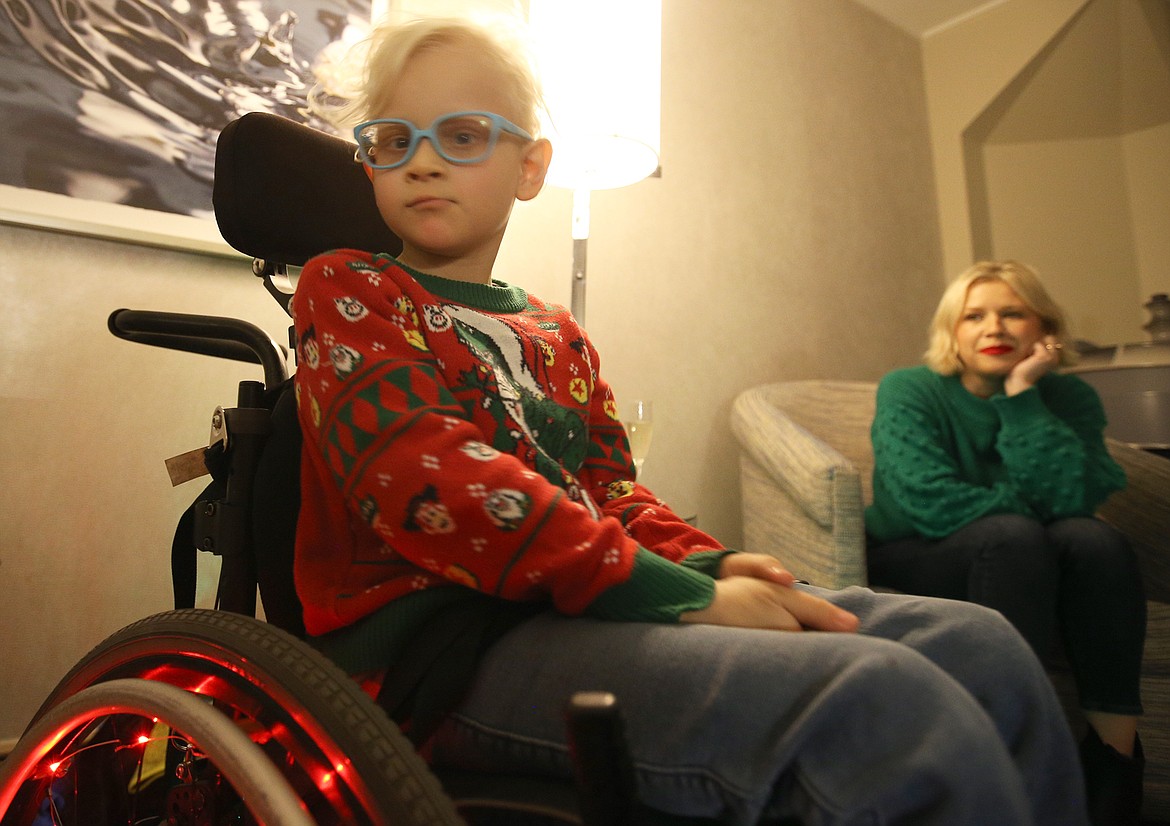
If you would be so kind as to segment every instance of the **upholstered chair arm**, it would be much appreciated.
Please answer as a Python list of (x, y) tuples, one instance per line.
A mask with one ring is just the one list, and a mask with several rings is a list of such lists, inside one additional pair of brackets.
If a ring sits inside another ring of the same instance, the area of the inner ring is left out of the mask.
[(865, 583), (863, 502), (859, 472), (841, 453), (815, 437), (769, 402), (759, 387), (741, 394), (733, 405), (731, 428), (741, 447), (741, 486), (743, 498), (745, 550), (771, 554), (781, 560), (797, 577), (825, 587), (836, 588)]
[(1098, 512), (1099, 516), (1122, 531), (1130, 541), (1138, 557), (1142, 572), (1147, 599), (1170, 603), (1170, 460), (1113, 439), (1107, 439), (1107, 446), (1110, 453), (1127, 473), (1127, 487), (1111, 496)]

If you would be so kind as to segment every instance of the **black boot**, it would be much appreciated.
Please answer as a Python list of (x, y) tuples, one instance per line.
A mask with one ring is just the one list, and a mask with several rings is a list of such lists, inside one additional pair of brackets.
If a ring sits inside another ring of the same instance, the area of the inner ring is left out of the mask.
[(1089, 815), (1092, 826), (1135, 826), (1140, 823), (1142, 803), (1142, 785), (1145, 762), (1140, 739), (1135, 737), (1133, 757), (1127, 757), (1102, 742), (1095, 730), (1090, 726), (1080, 745), (1080, 754), (1085, 778)]

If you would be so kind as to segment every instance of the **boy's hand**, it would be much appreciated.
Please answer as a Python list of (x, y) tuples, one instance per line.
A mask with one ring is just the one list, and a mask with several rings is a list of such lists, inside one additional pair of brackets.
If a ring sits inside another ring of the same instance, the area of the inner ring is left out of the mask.
[(789, 572), (773, 557), (765, 554), (737, 552), (725, 556), (722, 561), (719, 572), (719, 578), (725, 578), (735, 576), (744, 576), (767, 580), (779, 584), (789, 586), (795, 583), (795, 577)]
[(751, 576), (729, 576), (715, 581), (715, 596), (708, 608), (683, 613), (680, 617), (681, 622), (792, 631), (811, 630), (842, 632), (851, 632), (857, 629), (859, 622), (856, 616), (820, 598), (790, 586)]

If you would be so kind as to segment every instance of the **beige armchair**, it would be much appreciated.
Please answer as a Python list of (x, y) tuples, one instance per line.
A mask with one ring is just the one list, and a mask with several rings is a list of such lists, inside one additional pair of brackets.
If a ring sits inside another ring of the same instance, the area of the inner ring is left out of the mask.
[(872, 453), (869, 430), (874, 414), (875, 384), (868, 382), (826, 381), (794, 381), (756, 387), (741, 394), (732, 406), (731, 427), (739, 443), (745, 551), (768, 553), (782, 559), (796, 577), (831, 589), (867, 584), (863, 511), (871, 497)]
[[(745, 550), (776, 555), (798, 578), (832, 589), (867, 584), (863, 509), (870, 500), (873, 459), (868, 431), (874, 414), (876, 383), (851, 381), (793, 381), (760, 386), (741, 393), (732, 407), (731, 428), (739, 444)], [(1170, 461), (1110, 439), (1107, 448), (1128, 473), (1128, 487), (1110, 498), (1098, 514), (1127, 535), (1139, 557), (1148, 601), (1149, 617), (1142, 686), (1146, 716), (1140, 725), (1147, 759), (1144, 814), (1147, 819), (1170, 820)], [(1049, 670), (1067, 708), (1074, 730), (1085, 725), (1075, 707), (1071, 678), (1058, 666)]]

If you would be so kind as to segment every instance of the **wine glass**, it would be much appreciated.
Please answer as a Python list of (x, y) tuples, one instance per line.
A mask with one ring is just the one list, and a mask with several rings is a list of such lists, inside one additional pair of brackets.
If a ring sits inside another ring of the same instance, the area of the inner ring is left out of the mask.
[(641, 476), (643, 465), (650, 446), (653, 432), (653, 407), (651, 402), (646, 400), (634, 400), (626, 404), (623, 408), (621, 417), (630, 445), (631, 453), (635, 466), (637, 476)]

